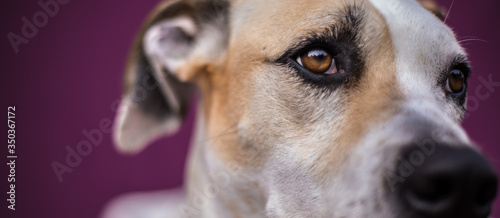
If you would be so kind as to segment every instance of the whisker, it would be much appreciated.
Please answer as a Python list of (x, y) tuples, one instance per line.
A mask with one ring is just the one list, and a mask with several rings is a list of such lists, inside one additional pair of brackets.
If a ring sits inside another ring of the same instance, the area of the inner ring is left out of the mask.
[(455, 0), (453, 0), (450, 6), (449, 10), (448, 10), (444, 20), (444, 23), (446, 23), (448, 17), (453, 7)]
[(476, 39), (479, 37), (473, 36), (462, 36), (457, 38), (461, 39), (459, 40), (468, 39), (472, 39), (472, 38)]
[(489, 43), (485, 40), (472, 38), (471, 39), (467, 39), (461, 40), (459, 42), (460, 44), (464, 42), (473, 41), (478, 41), (486, 43)]

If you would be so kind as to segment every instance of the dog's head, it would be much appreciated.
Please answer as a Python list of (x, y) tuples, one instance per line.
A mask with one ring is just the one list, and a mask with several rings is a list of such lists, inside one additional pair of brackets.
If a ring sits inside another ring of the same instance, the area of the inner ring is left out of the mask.
[(496, 175), (460, 126), (465, 110), (467, 83), (470, 71), (465, 53), (452, 32), (439, 17), (443, 17), (442, 10), (428, 2), (422, 5), (412, 0), (339, 0), (295, 1), (243, 0), (226, 1), (218, 0), (194, 1), (180, 0), (161, 4), (151, 16), (138, 38), (130, 58), (126, 76), (126, 93), (117, 119), (116, 140), (121, 150), (138, 151), (155, 138), (175, 131), (184, 118), (194, 83), (200, 91), (208, 151), (221, 162), (239, 165), (251, 181), (238, 181), (255, 189), (260, 194), (248, 194), (250, 209), (246, 212), (264, 212), (271, 217), (306, 217), (311, 215), (341, 217), (487, 217), (496, 191)]

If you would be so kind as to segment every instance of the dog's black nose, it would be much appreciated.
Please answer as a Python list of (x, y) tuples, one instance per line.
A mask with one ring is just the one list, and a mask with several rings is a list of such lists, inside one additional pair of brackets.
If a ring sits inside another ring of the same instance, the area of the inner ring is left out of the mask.
[(492, 203), (497, 193), (497, 177), (494, 171), (487, 161), (479, 154), (475, 151), (471, 149), (463, 147), (455, 147), (443, 145), (429, 146), (424, 146), (412, 145), (403, 149), (398, 159), (397, 170), (398, 177), (401, 182), (400, 186), (395, 190), (409, 212), (417, 217), (462, 218), (486, 218), (490, 212)]

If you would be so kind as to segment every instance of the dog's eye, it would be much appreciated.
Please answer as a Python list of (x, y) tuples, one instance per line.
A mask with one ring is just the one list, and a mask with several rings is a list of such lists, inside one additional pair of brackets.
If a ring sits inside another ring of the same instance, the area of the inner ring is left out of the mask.
[(310, 71), (317, 74), (333, 74), (337, 72), (336, 66), (335, 65), (335, 61), (330, 53), (324, 50), (320, 49), (312, 49), (307, 51), (303, 54), (298, 57), (297, 60), (298, 63), (305, 68)]
[(446, 91), (458, 94), (459, 93), (460, 93), (464, 90), (465, 82), (465, 77), (463, 72), (459, 70), (452, 70), (449, 75), (446, 82)]

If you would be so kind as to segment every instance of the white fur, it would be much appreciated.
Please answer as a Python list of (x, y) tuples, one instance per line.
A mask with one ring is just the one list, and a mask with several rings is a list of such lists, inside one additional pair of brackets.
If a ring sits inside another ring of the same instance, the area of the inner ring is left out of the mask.
[[(464, 131), (457, 125), (459, 118), (453, 108), (453, 103), (445, 100), (444, 93), (436, 83), (436, 77), (448, 68), (447, 64), (451, 64), (452, 60), (459, 55), (465, 56), (464, 50), (458, 43), (452, 30), (434, 15), (422, 7), (419, 3), (414, 0), (369, 0), (379, 11), (385, 19), (391, 33), (396, 62), (397, 78), (399, 86), (407, 100), (407, 107), (412, 109), (429, 118), (436, 119), (429, 115), (437, 115), (438, 120), (444, 125), (451, 126), (460, 133), (460, 138), (466, 143), (468, 139)], [(444, 113), (452, 116), (453, 120), (446, 116), (438, 115)]]

